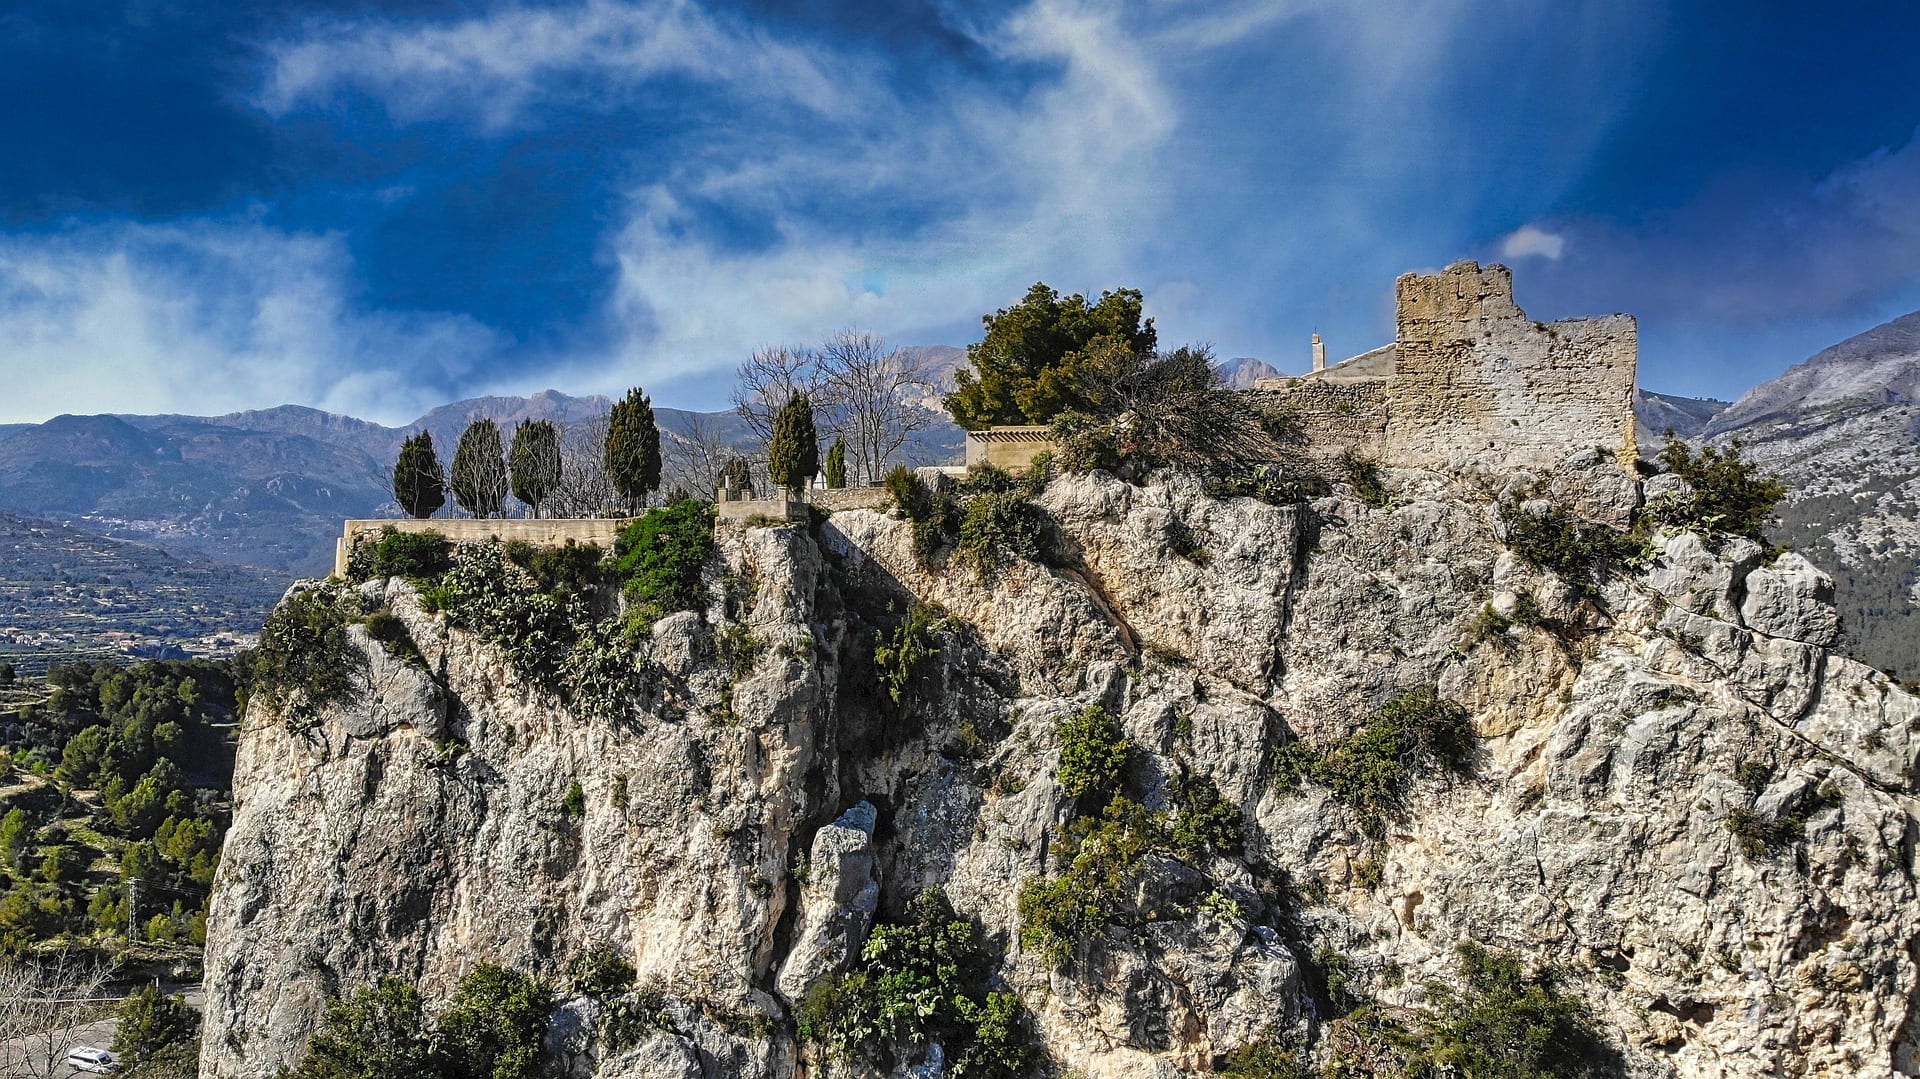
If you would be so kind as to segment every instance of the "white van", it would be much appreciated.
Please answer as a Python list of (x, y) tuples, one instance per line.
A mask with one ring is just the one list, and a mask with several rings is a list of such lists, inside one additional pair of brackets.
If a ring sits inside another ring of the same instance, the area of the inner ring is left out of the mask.
[(98, 1048), (82, 1046), (72, 1049), (67, 1055), (66, 1064), (76, 1071), (90, 1073), (105, 1073), (115, 1070), (116, 1061), (110, 1052)]

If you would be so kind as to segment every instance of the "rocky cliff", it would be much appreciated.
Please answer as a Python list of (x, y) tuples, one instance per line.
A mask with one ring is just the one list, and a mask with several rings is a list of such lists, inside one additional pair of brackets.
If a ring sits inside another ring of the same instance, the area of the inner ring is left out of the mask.
[[(203, 1075), (262, 1078), (298, 1058), (327, 998), (395, 973), (441, 998), (474, 963), (493, 961), (563, 983), (571, 962), (599, 948), (622, 954), (658, 1006), (644, 1036), (618, 1046), (566, 1033), (592, 1027), (594, 1001), (568, 1003), (551, 1046), (573, 1075), (699, 1077), (821, 1075), (822, 1063), (794, 1037), (796, 1007), (823, 978), (859, 960), (861, 938), (931, 885), (981, 928), (996, 989), (1017, 994), (1045, 1051), (1062, 1070), (1091, 1077), (1204, 1074), (1250, 1045), (1301, 1047), (1316, 1062), (1364, 1060), (1368, 1031), (1441, 1000), (1460, 977), (1459, 942), (1475, 940), (1558, 976), (1617, 1054), (1612, 1071), (1647, 1076), (1920, 1074), (1914, 833), (1920, 703), (1877, 672), (1835, 654), (1831, 581), (1792, 554), (1770, 565), (1745, 541), (1662, 531), (1644, 564), (1587, 583), (1535, 569), (1508, 548), (1499, 500), (1545, 492), (1619, 520), (1643, 497), (1611, 460), (1589, 453), (1550, 476), (1462, 477), (1394, 470), (1368, 501), (1353, 489), (1290, 506), (1212, 494), (1183, 475), (1134, 486), (1098, 475), (1057, 478), (1037, 498), (1042, 554), (984, 568), (916, 556), (913, 522), (877, 511), (838, 512), (813, 526), (731, 531), (707, 573), (708, 609), (666, 616), (632, 647), (626, 705), (609, 714), (569, 705), (550, 683), (524, 677), (502, 644), (452, 624), (398, 578), (358, 586), (405, 627), (420, 655), (400, 655), (351, 625), (351, 691), (299, 720), (261, 695), (248, 711), (235, 779), (237, 805), (209, 921)], [(1022, 934), (1021, 892), (1067, 871), (1070, 824), (1090, 814), (1062, 764), (1064, 721), (1096, 705), (1127, 740), (1116, 800), (1184, 822), (1193, 789), (1217, 791), (1232, 842), (1153, 846), (1129, 856), (1106, 923), (1053, 950)], [(1429, 768), (1391, 802), (1369, 802), (1297, 763), (1345, 754), (1395, 700), (1447, 701), (1471, 727), (1456, 768)], [(922, 659), (890, 683), (873, 654), (916, 602), (940, 616), (922, 629)], [(926, 1044), (898, 1064), (939, 1075), (941, 1048)]]

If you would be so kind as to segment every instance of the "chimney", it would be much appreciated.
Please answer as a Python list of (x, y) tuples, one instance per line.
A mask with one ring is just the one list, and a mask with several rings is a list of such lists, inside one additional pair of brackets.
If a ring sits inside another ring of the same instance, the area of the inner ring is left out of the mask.
[(1318, 333), (1313, 333), (1312, 338), (1312, 359), (1314, 372), (1323, 372), (1326, 368), (1326, 352), (1324, 343)]

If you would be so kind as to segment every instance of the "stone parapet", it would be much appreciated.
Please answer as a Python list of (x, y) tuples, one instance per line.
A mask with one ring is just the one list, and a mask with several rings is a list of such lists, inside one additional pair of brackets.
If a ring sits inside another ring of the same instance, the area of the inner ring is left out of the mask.
[(359, 537), (389, 528), (400, 532), (441, 534), (455, 544), (482, 541), (492, 538), (529, 543), (536, 546), (560, 546), (570, 540), (579, 544), (594, 543), (611, 550), (616, 535), (632, 518), (552, 518), (399, 518), (395, 519), (349, 519), (344, 522), (343, 533), (337, 542), (334, 575), (345, 577), (349, 557)]

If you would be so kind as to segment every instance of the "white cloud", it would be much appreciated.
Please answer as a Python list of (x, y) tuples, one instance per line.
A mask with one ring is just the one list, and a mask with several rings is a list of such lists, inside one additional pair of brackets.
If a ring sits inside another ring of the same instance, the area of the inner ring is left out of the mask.
[[(723, 373), (699, 405), (724, 400), (724, 374), (752, 348), (860, 325), (904, 342), (945, 338), (1042, 278), (1068, 289), (1141, 286), (1168, 342), (1213, 339), (1232, 355), (1260, 351), (1276, 331), (1286, 347), (1347, 309), (1355, 340), (1388, 323), (1390, 282), (1400, 268), (1464, 252), (1415, 230), (1454, 227), (1473, 186), (1450, 178), (1448, 153), (1477, 167), (1483, 156), (1447, 131), (1448, 81), (1461, 48), (1497, 53), (1502, 41), (1554, 56), (1526, 21), (1486, 20), (1480, 7), (1440, 0), (1411, 18), (1396, 5), (1350, 7), (1327, 0), (1168, 0), (1147, 6), (1036, 0), (994, 22), (950, 13), (949, 24), (974, 40), (966, 61), (912, 80), (910, 102), (897, 95), (895, 59), (773, 32), (684, 0), (565, 0), (549, 5), (512, 4), (448, 19), (322, 19), (262, 48), (269, 70), (253, 101), (275, 117), (330, 108), (345, 94), (366, 94), (399, 123), (452, 119), (491, 135), (568, 122), (571, 113), (683, 96), (689, 83), (721, 98), (723, 121), (647, 138), (648, 173), (615, 209), (601, 251), (612, 270), (604, 343), (576, 348), (536, 374), (488, 375), (500, 338), (466, 317), (368, 311), (354, 302), (353, 269), (339, 237), (284, 234), (246, 222), (86, 228), (52, 237), (0, 237), (0, 347), (49, 369), (12, 407), (19, 417), (75, 408), (208, 411), (296, 400), (397, 421), (454, 394), (561, 387), (583, 393)], [(1321, 297), (1329, 263), (1359, 262), (1373, 276), (1363, 292)], [(711, 206), (752, 224), (750, 241), (712, 233)], [(1523, 102), (1590, 98), (1515, 88)], [(1398, 218), (1376, 210), (1398, 198), (1419, 208)], [(1309, 79), (1268, 56), (1315, 64)], [(378, 194), (398, 201), (422, 196), (398, 185)]]
[(163, 225), (98, 225), (50, 234), (0, 237), (0, 352), (11, 374), (0, 421), (36, 421), (68, 411), (216, 413), (292, 401), (388, 421), (410, 420), (501, 345), (496, 335), (465, 316), (361, 311), (351, 302), (351, 262), (338, 235), (288, 234), (243, 219)]
[(1501, 244), (1500, 253), (1503, 258), (1516, 259), (1535, 257), (1557, 260), (1562, 257), (1566, 244), (1566, 236), (1545, 230), (1535, 224), (1527, 224), (1505, 237)]
[(275, 116), (325, 100), (348, 86), (380, 98), (396, 120), (411, 121), (439, 115), (473, 115), (492, 128), (524, 121), (535, 104), (557, 100), (589, 107), (612, 92), (627, 92), (659, 78), (677, 76), (727, 86), (753, 99), (791, 102), (825, 116), (848, 117), (855, 97), (847, 88), (862, 77), (857, 66), (824, 66), (806, 49), (776, 41), (762, 31), (726, 22), (683, 0), (631, 4), (604, 0), (557, 8), (514, 6), (444, 24), (402, 23), (375, 19), (315, 21), (297, 39), (267, 44), (271, 73), (254, 101)]

